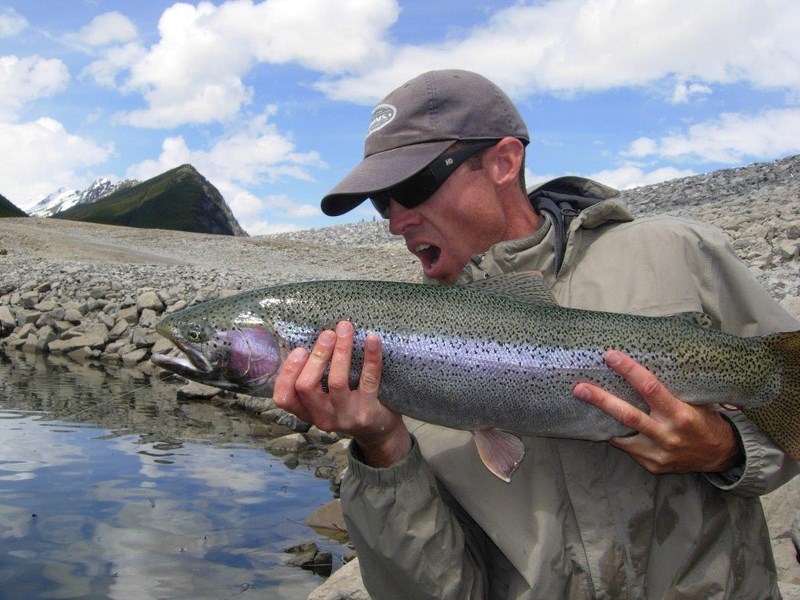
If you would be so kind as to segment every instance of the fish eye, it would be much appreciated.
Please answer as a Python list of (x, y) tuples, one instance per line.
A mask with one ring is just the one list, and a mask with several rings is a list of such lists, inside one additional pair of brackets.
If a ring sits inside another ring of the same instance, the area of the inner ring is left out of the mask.
[(204, 329), (200, 325), (194, 324), (188, 324), (186, 332), (186, 336), (190, 341), (198, 343), (205, 341), (205, 337)]

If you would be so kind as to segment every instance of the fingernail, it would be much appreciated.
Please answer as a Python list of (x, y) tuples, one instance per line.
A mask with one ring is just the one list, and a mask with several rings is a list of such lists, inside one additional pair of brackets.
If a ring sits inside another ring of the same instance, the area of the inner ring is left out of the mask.
[(294, 348), (290, 353), (287, 358), (289, 361), (296, 363), (301, 363), (305, 359), (306, 351), (302, 348)]
[(329, 330), (326, 330), (319, 334), (318, 343), (321, 345), (326, 347), (335, 345), (335, 334)]
[(622, 361), (622, 356), (620, 352), (614, 351), (608, 351), (605, 356), (605, 361), (609, 367), (615, 367), (619, 365)]
[(582, 385), (579, 385), (574, 388), (573, 393), (575, 397), (581, 400), (589, 400), (591, 396), (590, 390), (586, 386)]
[(336, 334), (339, 336), (345, 336), (349, 335), (352, 329), (352, 324), (348, 321), (342, 321), (337, 323), (336, 330)]

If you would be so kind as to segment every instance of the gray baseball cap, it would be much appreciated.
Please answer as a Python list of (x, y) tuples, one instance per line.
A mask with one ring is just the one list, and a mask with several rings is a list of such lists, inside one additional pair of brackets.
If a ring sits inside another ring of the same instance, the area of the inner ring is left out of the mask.
[(507, 95), (493, 83), (477, 73), (461, 70), (439, 70), (427, 72), (407, 82), (387, 95), (373, 110), (365, 141), (364, 158), (321, 202), (321, 209), (328, 216), (338, 216), (352, 210), (372, 194), (392, 187), (418, 173), (458, 140), (500, 139), (509, 136), (518, 138), (526, 145), (529, 141), (529, 135), (523, 119)]

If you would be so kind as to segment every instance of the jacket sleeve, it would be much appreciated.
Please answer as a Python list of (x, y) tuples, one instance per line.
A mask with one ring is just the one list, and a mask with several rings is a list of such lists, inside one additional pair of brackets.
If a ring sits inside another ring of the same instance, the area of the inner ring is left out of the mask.
[(741, 412), (726, 413), (725, 417), (731, 422), (741, 442), (745, 458), (743, 463), (724, 473), (707, 474), (708, 481), (721, 489), (743, 496), (764, 495), (776, 489), (800, 473), (800, 464), (792, 460), (765, 435)]
[(379, 469), (369, 467), (359, 460), (357, 445), (351, 444), (348, 470), (342, 482), (340, 493), (345, 521), (358, 555), (364, 583), (373, 600), (406, 599), (434, 600), (477, 599), (488, 597), (488, 579), (484, 557), (485, 544), (491, 544), (483, 533), (460, 509), (445, 502), (443, 496), (450, 496), (438, 484), (432, 470), (422, 456), (415, 439), (413, 449), (407, 457), (392, 467)]
[[(717, 321), (716, 325), (723, 331), (745, 336), (763, 335), (780, 331), (791, 331), (800, 329), (800, 323), (785, 311), (760, 284), (746, 265), (736, 255), (721, 233), (716, 232), (703, 237), (704, 259), (695, 264), (705, 264), (705, 268), (700, 270), (700, 289), (705, 291), (703, 298), (704, 309)], [(742, 413), (724, 413), (733, 426), (741, 442), (745, 457), (744, 462), (725, 473), (708, 475), (709, 481), (721, 489), (743, 496), (763, 495), (778, 488), (800, 472), (800, 464), (792, 460), (763, 433)]]

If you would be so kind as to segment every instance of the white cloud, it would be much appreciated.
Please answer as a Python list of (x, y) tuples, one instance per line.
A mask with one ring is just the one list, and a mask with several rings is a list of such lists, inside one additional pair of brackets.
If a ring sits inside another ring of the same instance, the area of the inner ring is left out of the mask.
[(280, 132), (269, 120), (274, 108), (269, 108), (266, 113), (246, 123), (240, 128), (218, 139), (209, 150), (194, 150), (189, 148), (182, 136), (167, 138), (162, 145), (162, 152), (157, 160), (144, 162), (130, 168), (128, 176), (139, 178), (146, 178), (183, 163), (191, 163), (205, 174), (210, 173), (222, 179), (249, 184), (264, 181), (270, 182), (282, 177), (290, 177), (303, 180), (313, 180), (307, 167), (325, 165), (316, 152), (301, 153), (296, 151), (294, 143)]
[(82, 187), (86, 182), (76, 174), (76, 170), (105, 162), (113, 152), (113, 145), (102, 146), (92, 141), (67, 132), (61, 123), (50, 118), (41, 118), (36, 121), (22, 124), (0, 123), (0, 155), (3, 159), (0, 163), (0, 180), (3, 184), (2, 194), (21, 208), (28, 208), (37, 197), (47, 194), (61, 187)]
[[(286, 195), (271, 195), (264, 198), (260, 198), (248, 191), (241, 189), (231, 189), (228, 194), (223, 193), (231, 209), (242, 227), (251, 235), (265, 235), (300, 229), (296, 221), (319, 217), (321, 213), (318, 204), (305, 204), (296, 202)], [(264, 221), (264, 214), (284, 220)]]
[[(60, 121), (46, 116), (27, 122), (19, 122), (20, 112), (28, 103), (64, 92), (70, 81), (70, 75), (66, 65), (61, 60), (30, 56), (22, 57), (7, 55), (0, 57), (0, 157), (0, 180), (3, 188), (1, 193), (22, 208), (28, 208), (36, 198), (62, 187), (77, 187), (85, 183), (76, 171), (106, 161), (113, 151), (113, 145), (100, 145), (89, 139), (68, 132)], [(0, 16), (0, 27), (5, 32), (9, 31), (9, 11), (1, 11)]]
[[(295, 201), (285, 194), (273, 195), (268, 195), (262, 198), (230, 181), (224, 181), (218, 186), (240, 225), (251, 235), (261, 235), (299, 229), (297, 221), (320, 217), (321, 213), (318, 204), (308, 204)], [(275, 219), (284, 219), (284, 221), (265, 221), (263, 216), (268, 215)]]
[(251, 47), (257, 61), (280, 64), (294, 62), (310, 69), (333, 74), (348, 69), (361, 68), (379, 58), (388, 48), (383, 38), (389, 26), (395, 22), (400, 11), (396, 0), (341, 0), (334, 2), (327, 0), (268, 0), (257, 5), (250, 2), (229, 2), (222, 5), (217, 16), (215, 26), (228, 35), (236, 36)]
[(637, 166), (624, 166), (616, 169), (606, 170), (589, 175), (590, 178), (599, 181), (616, 189), (621, 190), (658, 183), (672, 179), (691, 176), (697, 174), (690, 169), (679, 169), (672, 167), (664, 167), (655, 169), (651, 171), (646, 171), (642, 168)]
[(712, 93), (712, 89), (708, 85), (694, 83), (690, 84), (684, 82), (680, 82), (675, 85), (673, 92), (672, 99), (672, 104), (684, 104), (689, 102), (692, 96), (703, 95), (707, 95)]
[(686, 89), (687, 93), (705, 93), (711, 85), (744, 82), (757, 88), (800, 89), (800, 5), (796, 0), (776, 0), (766, 5), (760, 0), (740, 0), (732, 11), (728, 0), (673, 0), (669, 2), (633, 0), (564, 0), (530, 5), (518, 3), (495, 13), (484, 26), (468, 31), (464, 37), (437, 43), (396, 48), (371, 70), (321, 82), (317, 86), (333, 98), (372, 102), (397, 85), (424, 70), (447, 67), (465, 68), (484, 73), (515, 97), (544, 92), (567, 94), (625, 87), (650, 86), (664, 80), (691, 81), (698, 87)]
[(326, 166), (316, 152), (298, 152), (292, 140), (280, 133), (269, 119), (275, 112), (275, 107), (268, 107), (264, 114), (245, 123), (238, 129), (217, 140), (208, 150), (191, 149), (181, 135), (164, 139), (161, 153), (157, 159), (144, 161), (128, 169), (127, 177), (143, 180), (189, 162), (219, 189), (242, 226), (251, 233), (262, 212), (266, 211), (287, 218), (304, 218), (320, 216), (318, 206), (295, 202), (284, 196), (268, 196), (260, 199), (252, 192), (247, 190), (285, 178), (308, 181), (314, 181), (309, 168)]
[[(623, 190), (658, 183), (672, 179), (691, 176), (696, 174), (692, 169), (679, 169), (672, 167), (661, 167), (650, 170), (638, 165), (625, 165), (614, 169), (608, 169), (588, 174), (575, 174), (584, 176), (619, 190)], [(555, 175), (535, 174), (526, 169), (526, 183), (528, 188), (543, 184), (564, 174)]]
[(3, 38), (13, 37), (23, 30), (28, 27), (28, 23), (26, 19), (12, 8), (10, 7), (0, 7), (0, 39)]
[(771, 109), (756, 115), (746, 115), (734, 113), (724, 113), (717, 119), (690, 126), (686, 132), (664, 136), (657, 140), (649, 138), (640, 138), (634, 141), (624, 154), (636, 158), (655, 156), (677, 160), (688, 159), (699, 159), (704, 161), (735, 164), (747, 158), (766, 158), (800, 152), (800, 108)]
[(55, 59), (46, 59), (35, 56), (20, 58), (13, 55), (0, 56), (0, 120), (14, 120), (18, 112), (26, 103), (39, 98), (51, 96), (65, 89), (70, 77), (67, 68), (62, 61)]
[(91, 47), (100, 47), (127, 43), (137, 38), (138, 32), (133, 22), (125, 16), (117, 12), (108, 12), (97, 16), (86, 26), (81, 29), (76, 33), (68, 35), (67, 40)]
[(167, 85), (144, 93), (150, 108), (132, 111), (125, 115), (120, 115), (120, 121), (133, 126), (155, 128), (169, 128), (184, 124), (200, 124), (216, 121), (230, 121), (238, 115), (241, 107), (251, 102), (253, 94), (252, 89), (245, 86), (237, 76), (221, 76), (213, 81), (198, 81), (198, 86), (190, 94), (191, 85), (184, 86)]
[(656, 141), (647, 137), (640, 137), (633, 141), (630, 145), (627, 151), (624, 152), (625, 155), (635, 157), (643, 157), (655, 154), (658, 150), (658, 145)]
[(126, 91), (143, 93), (149, 108), (133, 111), (122, 118), (123, 122), (142, 127), (170, 127), (185, 123), (204, 123), (216, 120), (229, 121), (237, 115), (241, 106), (250, 102), (253, 91), (244, 84), (240, 76), (252, 65), (252, 59), (239, 42), (203, 25), (217, 9), (209, 3), (201, 3), (196, 7), (186, 4), (175, 4), (164, 12), (159, 22), (160, 41), (131, 67), (129, 76), (122, 87)]
[(142, 94), (147, 106), (121, 116), (122, 122), (141, 127), (172, 127), (188, 123), (204, 123), (233, 120), (252, 100), (254, 91), (243, 80), (257, 63), (282, 64), (293, 63), (325, 73), (339, 73), (349, 69), (362, 68), (388, 49), (382, 39), (387, 28), (396, 20), (399, 10), (394, 0), (343, 0), (334, 3), (327, 0), (267, 0), (255, 6), (251, 0), (223, 3), (218, 7), (206, 1), (195, 5), (177, 3), (164, 11), (158, 25), (160, 40), (139, 56), (130, 55), (135, 61), (121, 60), (110, 51), (88, 71), (105, 84), (121, 80), (121, 90)]
[(111, 47), (105, 50), (101, 58), (92, 62), (83, 70), (83, 74), (91, 77), (98, 85), (115, 89), (119, 84), (117, 78), (122, 72), (134, 65), (146, 55), (146, 50), (137, 42), (133, 41), (128, 43)]

